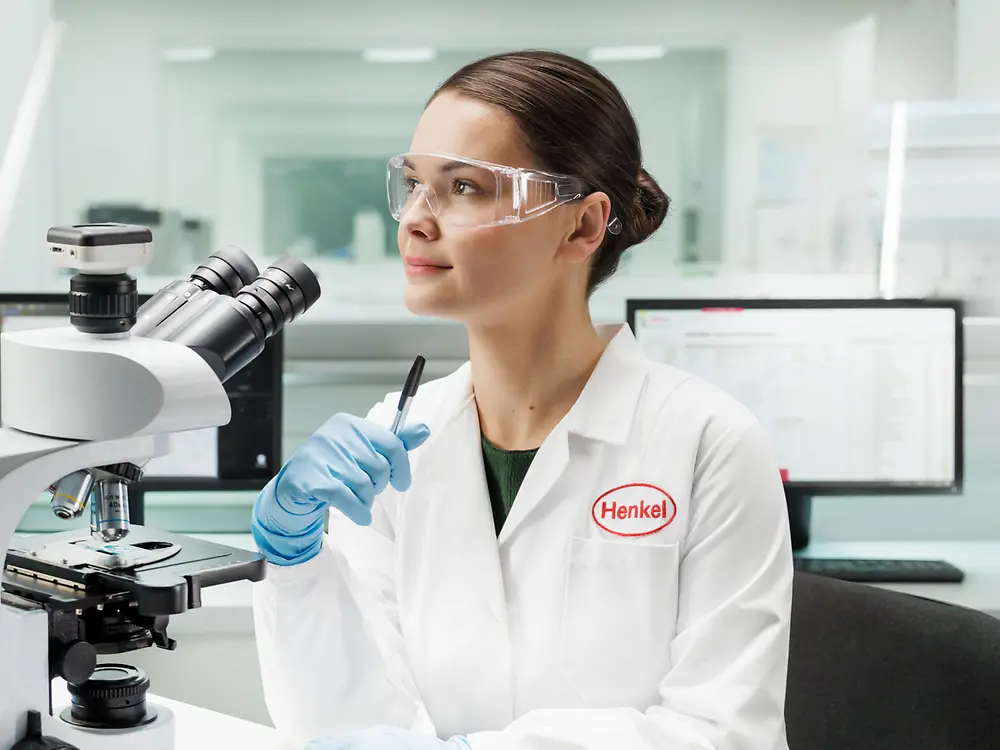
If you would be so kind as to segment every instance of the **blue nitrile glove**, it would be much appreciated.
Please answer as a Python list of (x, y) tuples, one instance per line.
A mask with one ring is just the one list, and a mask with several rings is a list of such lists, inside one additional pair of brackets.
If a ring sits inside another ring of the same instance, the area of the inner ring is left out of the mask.
[(455, 736), (447, 740), (442, 740), (395, 727), (385, 726), (378, 726), (370, 729), (344, 732), (328, 738), (314, 740), (307, 744), (304, 750), (471, 750), (471, 746), (464, 737)]
[(390, 484), (399, 491), (407, 490), (411, 483), (411, 471), (407, 452), (421, 445), (429, 435), (429, 429), (423, 424), (406, 425), (396, 436), (388, 429), (368, 420), (346, 414), (336, 414), (304, 442), (260, 493), (254, 505), (251, 530), (258, 548), (268, 561), (280, 565), (292, 565), (304, 562), (315, 556), (321, 548), (326, 508), (330, 506), (338, 509), (359, 525), (369, 525), (372, 518), (371, 509), (377, 495)]

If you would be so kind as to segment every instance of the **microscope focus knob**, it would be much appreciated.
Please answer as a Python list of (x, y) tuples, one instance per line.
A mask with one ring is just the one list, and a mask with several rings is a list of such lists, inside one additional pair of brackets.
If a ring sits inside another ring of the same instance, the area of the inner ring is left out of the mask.
[(50, 653), (50, 659), (56, 674), (71, 684), (82, 683), (89, 679), (97, 666), (97, 651), (94, 645), (85, 641), (76, 641), (66, 646), (56, 653)]

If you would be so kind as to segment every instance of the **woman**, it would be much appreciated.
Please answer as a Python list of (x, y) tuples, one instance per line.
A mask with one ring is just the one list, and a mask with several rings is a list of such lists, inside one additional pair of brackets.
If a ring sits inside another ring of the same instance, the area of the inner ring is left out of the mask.
[[(256, 587), (256, 625), (266, 698), (276, 727), (320, 750), (445, 749), (773, 750), (785, 747), (783, 713), (793, 570), (782, 485), (763, 430), (749, 412), (719, 390), (681, 371), (646, 360), (627, 327), (595, 328), (588, 314), (588, 294), (615, 271), (624, 250), (648, 237), (663, 221), (669, 200), (641, 165), (638, 129), (618, 89), (593, 67), (558, 53), (518, 52), (474, 61), (442, 84), (424, 111), (408, 153), (390, 161), (388, 187), (407, 276), (406, 303), (412, 312), (458, 320), (468, 328), (471, 361), (450, 376), (422, 385), (399, 437), (388, 430), (398, 401), (392, 393), (363, 419), (338, 414), (306, 441), (258, 497), (252, 532), (270, 564), (267, 579)], [(328, 538), (322, 532), (326, 508), (333, 507)]]

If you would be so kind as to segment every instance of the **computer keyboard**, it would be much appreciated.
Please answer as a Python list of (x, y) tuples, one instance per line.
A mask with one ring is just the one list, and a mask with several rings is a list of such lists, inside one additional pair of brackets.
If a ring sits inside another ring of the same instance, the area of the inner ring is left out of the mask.
[(863, 583), (958, 583), (964, 580), (964, 572), (946, 561), (936, 560), (862, 559), (816, 558), (796, 557), (794, 564), (797, 571), (848, 581)]

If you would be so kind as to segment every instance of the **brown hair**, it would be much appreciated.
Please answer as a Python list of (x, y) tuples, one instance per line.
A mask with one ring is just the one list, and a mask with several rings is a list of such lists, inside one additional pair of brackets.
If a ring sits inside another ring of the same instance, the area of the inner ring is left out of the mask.
[(638, 129), (629, 107), (615, 84), (593, 66), (558, 52), (527, 50), (489, 56), (462, 67), (438, 87), (431, 99), (448, 90), (498, 108), (517, 122), (529, 149), (540, 159), (542, 169), (581, 178), (590, 192), (603, 191), (610, 197), (612, 217), (617, 217), (623, 227), (618, 235), (607, 233), (592, 263), (588, 291), (592, 291), (615, 272), (625, 250), (645, 240), (661, 225), (669, 209), (670, 200), (650, 174), (642, 166)]

